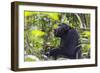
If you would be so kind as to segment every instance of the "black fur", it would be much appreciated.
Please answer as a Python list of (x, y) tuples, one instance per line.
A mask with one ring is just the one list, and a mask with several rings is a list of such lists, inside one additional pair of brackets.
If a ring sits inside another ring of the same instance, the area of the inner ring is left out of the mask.
[(59, 27), (58, 28), (54, 30), (54, 34), (56, 37), (60, 37), (61, 39), (60, 46), (57, 48), (50, 50), (48, 55), (51, 56), (53, 56), (56, 60), (57, 58), (57, 57), (61, 55), (67, 58), (72, 59), (76, 59), (77, 58), (76, 55), (78, 52), (78, 59), (81, 55), (80, 47), (79, 44), (80, 46), (79, 38), (80, 38), (78, 33), (77, 30), (72, 28), (66, 24), (62, 23), (64, 24), (59, 25)]

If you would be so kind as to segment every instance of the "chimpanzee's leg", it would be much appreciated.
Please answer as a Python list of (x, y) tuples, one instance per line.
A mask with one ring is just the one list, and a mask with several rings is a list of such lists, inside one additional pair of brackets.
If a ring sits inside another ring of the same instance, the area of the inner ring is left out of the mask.
[(56, 60), (58, 55), (60, 55), (60, 51), (61, 52), (59, 48), (54, 49), (50, 50), (49, 55), (51, 56)]

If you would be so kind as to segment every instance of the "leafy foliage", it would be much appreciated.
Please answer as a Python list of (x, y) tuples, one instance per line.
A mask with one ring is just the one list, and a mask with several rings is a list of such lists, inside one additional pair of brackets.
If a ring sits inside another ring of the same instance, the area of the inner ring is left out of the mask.
[[(25, 21), (24, 28), (24, 42), (25, 54), (28, 55), (33, 55), (37, 57), (41, 60), (45, 60), (44, 59), (42, 56), (42, 54), (46, 52), (49, 49), (53, 49), (54, 47), (58, 47), (60, 44), (60, 38), (55, 37), (53, 33), (54, 29), (56, 29), (60, 23), (66, 23), (68, 24), (73, 28), (77, 29), (80, 35), (80, 39), (82, 47), (82, 53), (85, 54), (83, 53), (88, 53), (88, 51), (90, 48), (90, 34), (91, 36), (90, 31), (90, 14), (86, 14), (72, 13), (67, 13), (51, 12), (46, 12), (30, 11), (25, 11), (24, 14), (24, 23)], [(27, 61), (31, 61), (31, 59), (27, 58), (29, 59), (24, 60)]]

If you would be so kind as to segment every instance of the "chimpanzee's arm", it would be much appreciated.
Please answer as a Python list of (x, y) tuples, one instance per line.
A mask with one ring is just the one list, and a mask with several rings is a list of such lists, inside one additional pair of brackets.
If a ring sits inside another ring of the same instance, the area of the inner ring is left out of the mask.
[(61, 44), (62, 48), (62, 52), (63, 54), (68, 56), (69, 57), (74, 57), (76, 52), (75, 52), (77, 48), (76, 48), (79, 44), (79, 36), (78, 32), (74, 29), (72, 29), (68, 31), (67, 35), (66, 35), (61, 39), (62, 43)]

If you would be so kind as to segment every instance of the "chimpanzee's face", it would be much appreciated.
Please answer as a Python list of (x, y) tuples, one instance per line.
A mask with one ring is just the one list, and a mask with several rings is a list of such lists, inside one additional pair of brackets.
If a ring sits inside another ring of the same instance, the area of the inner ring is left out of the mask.
[(59, 28), (54, 29), (54, 35), (57, 37), (62, 37), (60, 36), (64, 35), (64, 33), (66, 33), (69, 29), (70, 27), (68, 25), (64, 24), (61, 24), (57, 27)]

